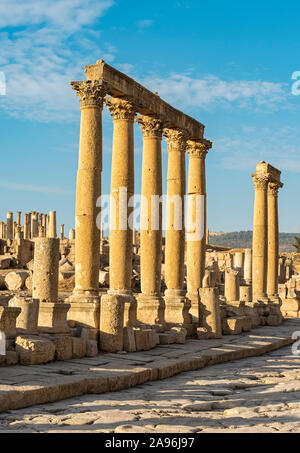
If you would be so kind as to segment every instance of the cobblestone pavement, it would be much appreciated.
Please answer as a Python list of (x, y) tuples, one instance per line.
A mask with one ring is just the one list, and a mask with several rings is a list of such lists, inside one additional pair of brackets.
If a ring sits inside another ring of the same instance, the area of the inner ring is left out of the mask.
[(220, 432), (279, 432), (300, 433), (300, 357), (292, 354), (291, 345), (260, 357), (254, 357), (212, 366), (196, 371), (187, 372), (164, 380), (149, 382), (131, 389), (99, 395), (88, 395), (0, 414), (0, 432), (57, 432), (156, 433), (171, 432), (175, 433)]

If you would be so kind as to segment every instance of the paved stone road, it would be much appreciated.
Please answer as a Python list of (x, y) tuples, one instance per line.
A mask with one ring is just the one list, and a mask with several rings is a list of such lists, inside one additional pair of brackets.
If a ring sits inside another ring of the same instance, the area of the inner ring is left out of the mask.
[(290, 345), (263, 356), (244, 359), (208, 367), (197, 371), (187, 372), (164, 380), (149, 382), (131, 389), (99, 395), (89, 395), (0, 414), (0, 432), (85, 432), (128, 433), (143, 432), (154, 433), (171, 432), (175, 433), (220, 432), (300, 432), (300, 357), (292, 354)]

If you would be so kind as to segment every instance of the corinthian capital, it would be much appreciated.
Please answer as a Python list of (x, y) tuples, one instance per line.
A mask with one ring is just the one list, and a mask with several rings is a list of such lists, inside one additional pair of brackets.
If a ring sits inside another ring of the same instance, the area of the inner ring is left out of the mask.
[(190, 157), (196, 157), (200, 158), (205, 159), (209, 149), (211, 148), (211, 144), (212, 143), (207, 140), (202, 139), (200, 140), (188, 140), (187, 143), (187, 151)]
[(169, 152), (174, 150), (177, 151), (185, 152), (187, 139), (188, 138), (187, 134), (184, 130), (167, 128), (163, 130), (163, 134), (166, 139), (168, 146), (168, 150)]
[(163, 127), (162, 122), (161, 120), (155, 117), (147, 115), (139, 115), (136, 120), (138, 124), (140, 124), (142, 132), (144, 137), (151, 137), (153, 136), (158, 137), (162, 137), (162, 131)]
[(252, 177), (255, 189), (256, 190), (267, 190), (269, 180), (267, 175), (259, 175), (253, 174)]
[(95, 80), (87, 80), (85, 81), (71, 82), (70, 84), (80, 98), (81, 109), (82, 108), (95, 106), (102, 107), (104, 98), (107, 93), (108, 89), (107, 85), (103, 82)]
[(114, 120), (115, 119), (122, 119), (131, 120), (133, 121), (136, 113), (136, 109), (133, 103), (129, 100), (125, 98), (111, 97), (106, 99), (105, 99), (104, 103), (107, 107), (111, 114)]
[(268, 185), (268, 195), (270, 196), (277, 197), (278, 195), (278, 189), (282, 187), (283, 187), (283, 183), (279, 182), (270, 181)]

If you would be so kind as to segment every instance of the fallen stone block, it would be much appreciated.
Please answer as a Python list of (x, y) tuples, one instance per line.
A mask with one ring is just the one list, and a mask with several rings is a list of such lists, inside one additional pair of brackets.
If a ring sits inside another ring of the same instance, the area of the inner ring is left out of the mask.
[(15, 338), (17, 334), (16, 327), (16, 320), (20, 313), (21, 313), (21, 309), (17, 307), (0, 306), (0, 331), (4, 333), (6, 338), (8, 339), (13, 338)]
[(93, 357), (98, 355), (98, 346), (97, 341), (92, 340), (88, 339), (86, 341), (86, 356), (89, 357)]
[(147, 329), (143, 330), (144, 329), (134, 329), (135, 340), (136, 346), (136, 350), (138, 351), (149, 350), (150, 348), (148, 342), (148, 338)]
[(159, 333), (159, 338), (160, 344), (164, 345), (171, 344), (175, 343), (176, 341), (176, 335), (174, 331), (167, 331), (163, 333)]
[(16, 339), (16, 351), (19, 355), (19, 360), (22, 365), (33, 365), (46, 363), (50, 362), (54, 360), (55, 351), (55, 347), (54, 343), (47, 339), (36, 336), (18, 336)]
[(10, 366), (12, 365), (16, 365), (19, 361), (19, 356), (17, 352), (15, 351), (6, 351), (5, 361), (6, 365)]
[(75, 337), (71, 337), (72, 343), (72, 357), (75, 358), (81, 358), (85, 356), (86, 354), (86, 343), (87, 343), (86, 339), (82, 338)]
[(136, 352), (136, 346), (134, 329), (131, 327), (128, 326), (123, 328), (123, 345), (124, 351), (131, 352)]
[(10, 272), (6, 275), (5, 280), (5, 284), (8, 290), (12, 291), (16, 291), (20, 290), (24, 288), (26, 279), (30, 276), (29, 272), (23, 271), (16, 271), (14, 272)]
[(7, 257), (0, 257), (0, 269), (8, 269), (10, 266), (11, 262), (11, 258)]
[(71, 359), (73, 355), (73, 351), (72, 338), (66, 335), (51, 335), (51, 341), (54, 343), (55, 347), (55, 360), (67, 360)]
[(181, 327), (175, 327), (177, 326), (171, 328), (171, 329), (175, 334), (175, 343), (180, 344), (185, 344), (186, 341), (187, 331), (185, 328)]

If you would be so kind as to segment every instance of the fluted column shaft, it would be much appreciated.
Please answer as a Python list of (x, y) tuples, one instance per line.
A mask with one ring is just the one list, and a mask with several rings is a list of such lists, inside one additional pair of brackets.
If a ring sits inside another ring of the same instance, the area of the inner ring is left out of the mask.
[(133, 209), (133, 206), (128, 207), (128, 201), (134, 194), (134, 133), (133, 128), (135, 113), (134, 105), (126, 99), (116, 98), (109, 98), (105, 102), (112, 115), (114, 124), (111, 179), (110, 244), (110, 252), (109, 256), (110, 264), (110, 292), (131, 291), (132, 265), (132, 231), (128, 223), (128, 219)]
[(76, 219), (75, 264), (75, 289), (73, 294), (87, 296), (98, 296), (99, 284), (99, 259), (100, 237), (96, 222), (99, 209), (96, 205), (97, 200), (101, 193), (102, 148), (102, 115), (103, 99), (105, 95), (105, 91), (102, 84), (96, 81), (84, 81), (82, 82), (72, 82), (71, 85), (80, 97), (81, 109), (80, 141), (79, 148), (79, 157), (77, 177), (76, 198)]
[(253, 230), (253, 260), (252, 279), (253, 301), (259, 300), (266, 297), (267, 281), (267, 239), (268, 235), (267, 216), (267, 192), (268, 178), (265, 176), (252, 175), (255, 189), (254, 211)]

